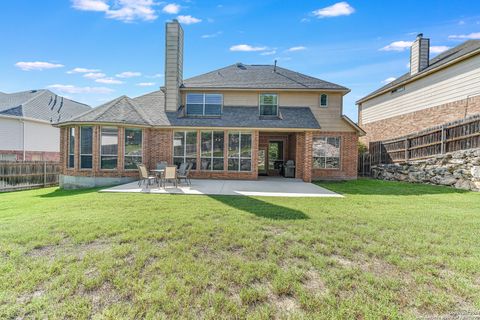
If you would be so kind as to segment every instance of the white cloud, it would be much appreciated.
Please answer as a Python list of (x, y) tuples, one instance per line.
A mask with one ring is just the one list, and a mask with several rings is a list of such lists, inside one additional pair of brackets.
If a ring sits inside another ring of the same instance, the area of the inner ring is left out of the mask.
[(137, 83), (137, 86), (148, 87), (153, 86), (156, 84), (153, 82), (140, 82), (142, 83)]
[(18, 62), (14, 65), (24, 71), (26, 71), (39, 70), (39, 71), (47, 69), (52, 69), (64, 67), (64, 65), (60, 64), (51, 63), (47, 62), (36, 61), (34, 62)]
[(125, 22), (132, 22), (136, 20), (152, 21), (158, 17), (153, 8), (156, 4), (153, 0), (80, 0), (72, 0), (72, 4), (73, 8), (84, 11), (89, 11), (104, 12), (107, 18), (119, 20)]
[(95, 82), (106, 84), (123, 84), (123, 81), (117, 80), (119, 79), (109, 78), (99, 78), (101, 79), (96, 79)]
[(160, 73), (158, 73), (156, 74), (148, 76), (147, 74), (146, 78), (160, 78), (164, 77), (164, 75)]
[(116, 77), (121, 78), (126, 78), (137, 77), (143, 75), (139, 72), (135, 72), (127, 71), (128, 72), (123, 72), (116, 75)]
[(59, 93), (76, 94), (88, 93), (95, 94), (108, 94), (114, 92), (114, 90), (109, 88), (103, 87), (79, 87), (72, 85), (54, 84), (47, 87)]
[(387, 84), (397, 79), (394, 77), (390, 77), (382, 81), (383, 84)]
[(91, 73), (87, 73), (83, 75), (86, 78), (91, 79), (95, 79), (104, 78), (106, 75), (104, 73), (98, 72), (89, 72)]
[(455, 35), (451, 35), (447, 37), (450, 39), (480, 39), (480, 32), (476, 32), (476, 33), (465, 34)]
[(203, 20), (190, 16), (192, 15), (181, 15), (177, 16), (178, 21), (183, 24), (188, 25), (198, 23), (202, 21)]
[(263, 51), (267, 50), (267, 47), (263, 46), (259, 47), (257, 45), (257, 47), (246, 44), (238, 44), (240, 45), (235, 45), (230, 47), (230, 51), (237, 51), (248, 52), (259, 51)]
[(269, 51), (265, 51), (259, 54), (265, 56), (269, 55), (273, 55), (276, 54), (276, 50), (273, 50)]
[(205, 34), (200, 37), (205, 39), (208, 38), (214, 38), (220, 35), (221, 34), (223, 33), (220, 31), (210, 34)]
[(380, 49), (380, 51), (403, 51), (409, 48), (410, 48), (413, 43), (414, 42), (408, 41), (395, 41)]
[(436, 54), (446, 51), (447, 50), (451, 48), (447, 46), (430, 46), (430, 52)]
[(292, 47), (286, 50), (289, 52), (302, 51), (307, 49), (306, 47), (302, 46), (294, 46), (296, 47)]
[(73, 0), (72, 6), (76, 9), (86, 11), (93, 11), (104, 12), (108, 10), (109, 9), (109, 5), (103, 0)]
[(181, 6), (177, 4), (173, 3), (172, 3), (165, 5), (162, 10), (164, 13), (173, 14), (178, 14), (180, 12)]
[(75, 68), (67, 72), (68, 74), (81, 73), (91, 73), (98, 72), (101, 70), (97, 69), (93, 69), (81, 68)]
[(316, 10), (312, 12), (315, 16), (319, 18), (334, 17), (347, 15), (347, 16), (355, 12), (355, 9), (352, 7), (346, 2), (339, 2), (335, 4), (334, 5), (319, 9)]

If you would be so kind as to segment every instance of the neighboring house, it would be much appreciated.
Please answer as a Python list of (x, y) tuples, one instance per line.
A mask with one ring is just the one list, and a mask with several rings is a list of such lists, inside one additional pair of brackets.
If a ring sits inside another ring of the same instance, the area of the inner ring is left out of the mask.
[(77, 187), (119, 183), (138, 178), (136, 163), (144, 163), (151, 169), (160, 161), (177, 164), (191, 161), (194, 165), (193, 176), (200, 178), (255, 179), (260, 175), (282, 175), (281, 166), (287, 159), (295, 162), (295, 177), (308, 181), (315, 179), (355, 179), (357, 175), (357, 140), (364, 131), (342, 114), (342, 99), (350, 90), (335, 84), (272, 65), (246, 65), (239, 63), (198, 76), (183, 81), (183, 30), (176, 20), (166, 24), (165, 88), (133, 99), (123, 96), (96, 108), (78, 117), (60, 123), (63, 172), (60, 180), (63, 187)]
[(60, 157), (59, 142), (60, 144), (60, 130), (52, 125), (57, 122), (66, 120), (92, 109), (88, 106), (65, 98), (57, 95), (47, 90), (32, 90), (8, 94), (4, 93), (0, 93), (0, 160), (38, 160), (59, 161)]
[(406, 135), (432, 127), (480, 113), (480, 40), (470, 40), (444, 52), (429, 60), (429, 39), (423, 38), (420, 33), (411, 48), (410, 65), (410, 72), (357, 101), (359, 124), (368, 134), (360, 140), (367, 142), (385, 140)]

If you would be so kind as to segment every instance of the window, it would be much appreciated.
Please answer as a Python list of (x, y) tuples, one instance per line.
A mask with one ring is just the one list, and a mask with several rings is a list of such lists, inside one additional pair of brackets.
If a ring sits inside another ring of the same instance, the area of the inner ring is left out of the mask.
[(260, 115), (263, 116), (277, 116), (278, 114), (278, 98), (277, 94), (260, 94), (260, 103), (259, 101), (260, 109)]
[(209, 131), (207, 132), (201, 132), (201, 170), (224, 170), (224, 131)]
[(194, 131), (180, 131), (174, 133), (174, 139), (173, 143), (174, 151), (174, 164), (178, 166), (183, 163), (193, 163), (192, 169), (196, 169), (197, 143), (197, 133)]
[(340, 137), (321, 137), (313, 139), (313, 169), (336, 169), (340, 168)]
[(188, 93), (186, 96), (186, 114), (192, 116), (219, 116), (222, 112), (223, 98), (223, 94), (216, 94), (194, 93)]
[(80, 169), (92, 169), (92, 153), (93, 131), (93, 127), (89, 126), (80, 127)]
[(124, 149), (125, 147), (124, 164), (124, 168), (128, 170), (133, 169), (137, 169), (137, 164), (142, 163), (142, 129), (126, 128), (125, 131), (125, 142)]
[(68, 156), (68, 168), (74, 168), (74, 164), (75, 158), (74, 154), (75, 152), (75, 128), (73, 127), (69, 128), (68, 129), (69, 137), (68, 144), (69, 142), (68, 151), (69, 149)]
[(101, 158), (100, 161), (101, 169), (116, 169), (118, 160), (118, 128), (114, 127), (101, 127), (101, 147), (100, 154)]
[(251, 153), (252, 145), (252, 137), (251, 133), (235, 132), (230, 132), (228, 136), (228, 171), (251, 171), (252, 163), (252, 151)]
[(323, 107), (328, 107), (328, 98), (327, 94), (321, 94), (320, 97), (320, 106)]

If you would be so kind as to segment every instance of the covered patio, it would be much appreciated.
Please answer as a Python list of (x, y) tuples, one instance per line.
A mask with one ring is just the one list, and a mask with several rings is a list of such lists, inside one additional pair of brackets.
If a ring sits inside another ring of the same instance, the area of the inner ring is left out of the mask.
[(192, 179), (191, 186), (183, 184), (176, 187), (171, 184), (167, 184), (166, 188), (159, 188), (156, 184), (148, 186), (143, 185), (139, 187), (138, 182), (133, 182), (101, 190), (100, 192), (121, 193), (140, 193), (163, 194), (207, 195), (224, 195), (247, 196), (295, 197), (343, 197), (343, 196), (314, 184), (304, 182), (299, 179), (287, 179), (280, 177), (259, 177), (258, 180), (230, 180)]

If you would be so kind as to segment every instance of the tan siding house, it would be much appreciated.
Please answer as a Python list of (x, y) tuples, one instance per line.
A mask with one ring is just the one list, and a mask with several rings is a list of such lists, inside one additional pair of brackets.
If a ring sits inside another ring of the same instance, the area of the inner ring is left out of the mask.
[[(358, 101), (359, 125), (368, 133), (361, 139), (366, 142), (373, 141), (386, 140), (420, 131), (427, 128), (463, 118), (480, 112), (480, 41), (468, 41), (439, 55), (435, 59), (428, 60), (428, 46), (424, 45), (426, 39), (419, 37), (412, 46), (411, 66), (418, 66), (412, 69), (410, 73), (403, 76)], [(420, 56), (429, 63), (419, 62)], [(418, 43), (422, 41), (422, 46)]]

